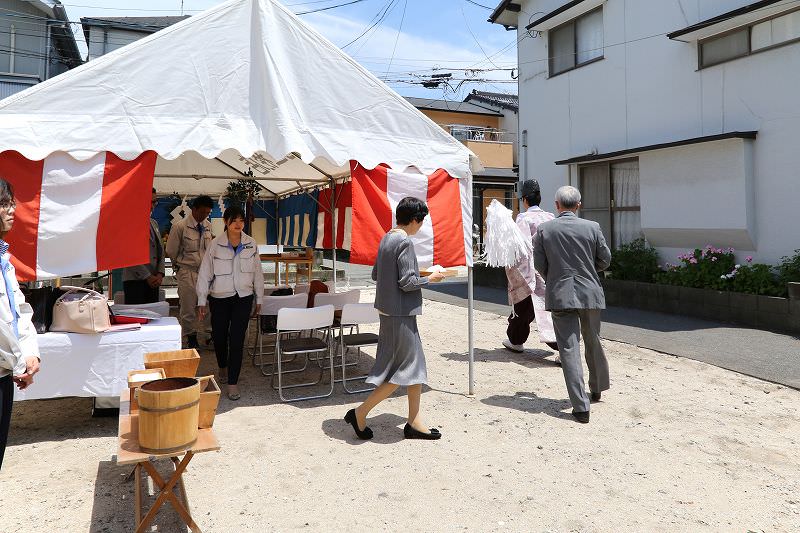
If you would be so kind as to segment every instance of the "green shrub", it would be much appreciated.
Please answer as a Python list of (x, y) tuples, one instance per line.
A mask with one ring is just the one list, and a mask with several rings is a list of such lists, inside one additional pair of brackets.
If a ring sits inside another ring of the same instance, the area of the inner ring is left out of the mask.
[(692, 252), (679, 255), (680, 265), (666, 264), (666, 270), (656, 275), (656, 280), (660, 283), (697, 288), (703, 288), (719, 290), (729, 290), (730, 280), (729, 276), (735, 269), (735, 261), (733, 248), (726, 249), (716, 248), (709, 245), (702, 249), (698, 248)]
[(800, 249), (795, 250), (794, 256), (787, 256), (782, 258), (780, 263), (776, 266), (780, 282), (784, 285), (789, 282), (800, 282)]
[(730, 284), (728, 289), (735, 292), (774, 296), (787, 297), (787, 288), (785, 283), (781, 283), (772, 266), (764, 264), (753, 264), (737, 265), (732, 274), (733, 274), (728, 280)]
[(653, 282), (655, 275), (659, 272), (658, 257), (656, 249), (648, 245), (642, 237), (621, 246), (613, 252), (610, 268), (612, 279), (646, 282)]
[[(786, 284), (776, 272), (775, 268), (766, 264), (752, 264), (752, 256), (746, 256), (744, 265), (735, 264), (734, 248), (722, 249), (709, 245), (702, 249), (695, 249), (693, 252), (679, 255), (680, 264), (674, 265), (667, 263), (665, 271), (656, 275), (656, 281), (665, 284), (773, 296), (786, 296), (787, 291)], [(791, 261), (795, 259), (800, 267), (800, 254), (789, 260), (784, 258), (790, 272)]]

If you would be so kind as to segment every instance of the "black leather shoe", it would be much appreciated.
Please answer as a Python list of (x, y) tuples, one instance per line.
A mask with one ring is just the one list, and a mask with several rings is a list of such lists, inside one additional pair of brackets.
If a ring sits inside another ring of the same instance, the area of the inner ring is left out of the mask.
[(404, 427), (404, 435), (406, 439), (436, 440), (440, 439), (442, 435), (437, 429), (433, 428), (430, 429), (430, 433), (421, 432), (415, 429), (407, 423)]
[(579, 422), (584, 424), (589, 423), (590, 417), (590, 412), (588, 411), (580, 412), (572, 410), (572, 416)]
[(601, 392), (592, 392), (590, 398), (592, 403), (593, 402), (599, 402), (601, 399)]
[(365, 427), (364, 430), (359, 430), (358, 425), (357, 418), (355, 413), (355, 409), (351, 409), (345, 414), (344, 420), (351, 424), (358, 438), (362, 440), (368, 440), (373, 438), (373, 432), (370, 427)]
[(553, 342), (546, 342), (545, 344), (551, 349), (555, 351), (558, 351), (558, 347), (557, 343)]

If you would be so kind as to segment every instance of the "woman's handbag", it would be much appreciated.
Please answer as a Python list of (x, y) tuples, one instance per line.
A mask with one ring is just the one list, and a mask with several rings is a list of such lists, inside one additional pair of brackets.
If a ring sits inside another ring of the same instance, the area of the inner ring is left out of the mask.
[(110, 329), (110, 322), (108, 301), (106, 297), (96, 291), (86, 288), (70, 286), (61, 286), (68, 291), (57, 299), (53, 308), (53, 321), (49, 331), (96, 334)]

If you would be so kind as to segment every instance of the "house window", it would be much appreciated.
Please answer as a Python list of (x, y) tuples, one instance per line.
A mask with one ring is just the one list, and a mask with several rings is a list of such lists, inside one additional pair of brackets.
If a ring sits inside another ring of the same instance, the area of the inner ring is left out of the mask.
[(642, 236), (639, 177), (639, 166), (638, 159), (588, 165), (579, 167), (580, 187), (582, 198), (581, 217), (598, 222), (611, 248), (615, 249)]
[(571, 70), (603, 58), (604, 37), (603, 28), (603, 11), (601, 7), (554, 29), (549, 32), (549, 70), (551, 76)]
[(800, 40), (800, 10), (798, 10), (717, 36), (701, 41), (699, 45), (699, 64), (700, 68), (708, 67), (755, 53)]

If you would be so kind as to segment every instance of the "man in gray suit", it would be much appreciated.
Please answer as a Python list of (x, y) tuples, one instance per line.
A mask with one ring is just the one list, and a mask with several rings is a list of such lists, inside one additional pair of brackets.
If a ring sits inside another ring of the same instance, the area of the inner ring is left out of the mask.
[(610, 266), (611, 254), (598, 223), (579, 218), (576, 213), (581, 204), (581, 193), (574, 187), (564, 186), (557, 190), (555, 200), (558, 217), (539, 226), (534, 239), (534, 265), (546, 280), (545, 308), (551, 312), (564, 375), (575, 419), (582, 423), (589, 423), (590, 400), (585, 391), (580, 353), (580, 339), (583, 334), (592, 401), (600, 401), (602, 391), (609, 389), (609, 368), (600, 340), (601, 310), (605, 308), (605, 299), (598, 273)]

